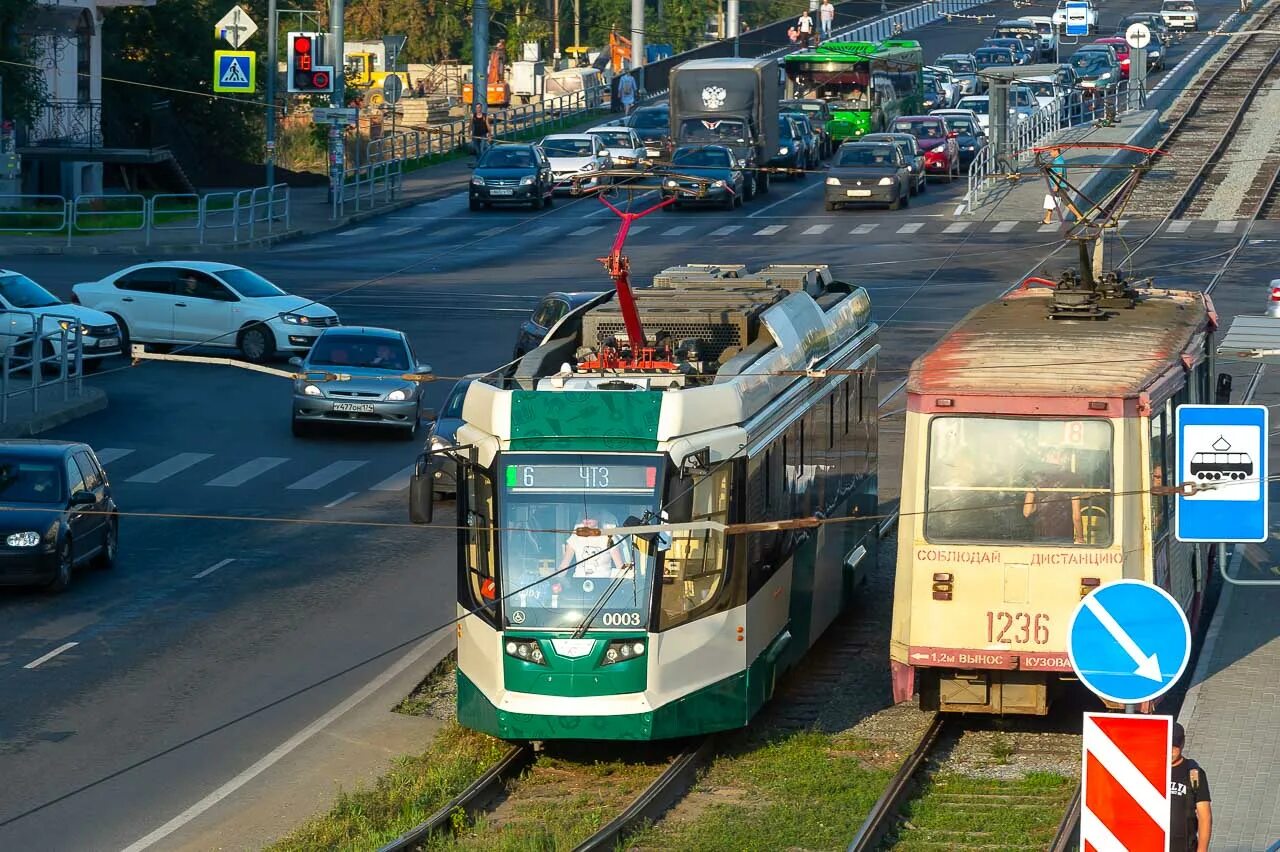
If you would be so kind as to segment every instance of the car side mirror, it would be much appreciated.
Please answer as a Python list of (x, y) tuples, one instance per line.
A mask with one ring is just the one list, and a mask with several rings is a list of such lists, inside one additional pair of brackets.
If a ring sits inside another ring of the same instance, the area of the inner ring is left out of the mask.
[(74, 506), (80, 506), (91, 505), (97, 502), (97, 498), (92, 492), (81, 490), (71, 495), (70, 504)]
[(420, 415), (421, 419), (430, 422), (435, 422), (438, 418), (437, 412), (433, 409), (428, 408), (422, 410)]
[(422, 362), (417, 365), (416, 372), (423, 374), (432, 374), (432, 368), (430, 364)]
[(429, 463), (429, 454), (424, 453), (418, 457), (411, 479), (409, 489), (409, 503), (410, 521), (415, 524), (432, 524), (434, 509), (432, 475)]
[(291, 366), (301, 368), (303, 364), (301, 357), (297, 356), (293, 356), (288, 359), (288, 362)]

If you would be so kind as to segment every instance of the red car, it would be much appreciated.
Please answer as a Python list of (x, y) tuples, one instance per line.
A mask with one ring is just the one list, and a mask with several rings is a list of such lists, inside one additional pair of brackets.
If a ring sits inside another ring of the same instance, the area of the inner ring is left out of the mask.
[(937, 116), (901, 116), (892, 122), (889, 132), (910, 134), (916, 138), (920, 148), (924, 153), (926, 175), (944, 177), (950, 182), (960, 175), (960, 154), (957, 133), (950, 130), (943, 119)]
[(1120, 65), (1122, 77), (1126, 79), (1130, 76), (1130, 48), (1125, 38), (1121, 37), (1107, 37), (1096, 39), (1094, 43), (1109, 46), (1113, 48)]

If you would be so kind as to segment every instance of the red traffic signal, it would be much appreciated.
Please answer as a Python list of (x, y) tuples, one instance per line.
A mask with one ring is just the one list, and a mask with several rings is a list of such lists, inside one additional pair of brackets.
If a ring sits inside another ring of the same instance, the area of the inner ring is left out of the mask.
[(294, 32), (288, 34), (287, 81), (287, 89), (290, 93), (315, 94), (332, 92), (334, 87), (334, 70), (332, 66), (321, 66), (316, 63), (323, 61), (323, 47), (320, 34)]
[(296, 36), (293, 40), (293, 49), (295, 53), (310, 53), (312, 49), (312, 36)]

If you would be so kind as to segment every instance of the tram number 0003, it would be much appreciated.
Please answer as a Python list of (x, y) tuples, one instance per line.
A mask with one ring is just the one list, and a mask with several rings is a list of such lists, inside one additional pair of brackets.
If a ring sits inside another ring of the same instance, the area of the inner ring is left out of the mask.
[(995, 611), (987, 611), (987, 642), (992, 643), (1036, 644), (1043, 645), (1049, 643), (1049, 615), (1042, 613)]
[(640, 626), (642, 622), (641, 614), (637, 612), (615, 612), (611, 613), (604, 613), (601, 618), (602, 624), (607, 627), (620, 626)]

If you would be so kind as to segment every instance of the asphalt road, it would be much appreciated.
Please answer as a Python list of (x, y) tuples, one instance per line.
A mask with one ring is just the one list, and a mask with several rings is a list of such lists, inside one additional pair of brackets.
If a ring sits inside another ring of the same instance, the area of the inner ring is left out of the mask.
[[(289, 383), (231, 368), (149, 363), (94, 378), (111, 396), (109, 410), (49, 434), (91, 442), (103, 454), (120, 504), (128, 512), (182, 515), (124, 519), (119, 567), (111, 574), (83, 573), (62, 597), (26, 591), (0, 591), (0, 849), (121, 849), (179, 813), (372, 679), (398, 649), (454, 616), (454, 536), (444, 529), (339, 525), (335, 520), (398, 524), (407, 518), (403, 485), (417, 448), (390, 438), (349, 431), (299, 441), (288, 433)], [(217, 256), (252, 267), (290, 290), (331, 304), (346, 323), (401, 327), (441, 377), (487, 369), (507, 359), (518, 323), (545, 291), (607, 287), (597, 257), (607, 252), (616, 224), (595, 200), (563, 201), (544, 213), (468, 212), (461, 194), (324, 236), (261, 252)], [(935, 184), (907, 210), (823, 212), (819, 178), (774, 184), (773, 191), (737, 212), (658, 212), (635, 227), (627, 249), (637, 281), (668, 265), (693, 262), (815, 262), (869, 288), (883, 332), (882, 387), (897, 384), (909, 363), (963, 313), (1034, 271), (1058, 269), (1068, 258), (1057, 231), (1029, 222), (984, 221), (961, 227), (950, 216), (964, 186)], [(1135, 259), (1165, 287), (1205, 287), (1241, 232), (1199, 222), (1185, 233), (1160, 233)], [(1258, 228), (1214, 293), (1225, 322), (1235, 313), (1260, 311), (1277, 229)], [(118, 268), (112, 257), (15, 257), (4, 260), (65, 296), (73, 284)], [(919, 33), (928, 55), (974, 48), (995, 21), (937, 24)], [(1152, 3), (1112, 0), (1102, 8), (1104, 33), (1115, 19)], [(1156, 224), (1133, 221), (1121, 233), (1131, 245)], [(1233, 7), (1220, 1), (1201, 5), (1210, 23)], [(72, 641), (76, 645), (32, 669), (24, 666)], [(441, 381), (428, 396), (438, 407), (449, 383)], [(1175, 62), (1197, 39), (1173, 48)], [(1007, 3), (993, 14), (1013, 16)]]

